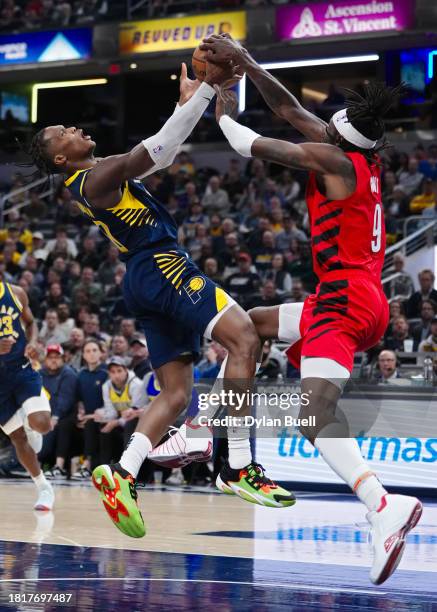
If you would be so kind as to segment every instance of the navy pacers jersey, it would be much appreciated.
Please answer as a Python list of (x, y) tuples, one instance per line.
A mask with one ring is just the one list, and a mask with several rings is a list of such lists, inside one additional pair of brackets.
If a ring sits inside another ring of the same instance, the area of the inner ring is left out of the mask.
[(18, 299), (14, 294), (11, 286), (7, 283), (0, 282), (0, 338), (13, 337), (16, 341), (10, 352), (4, 355), (0, 355), (0, 364), (13, 364), (25, 361), (24, 352), (27, 342), (24, 329), (21, 322), (22, 305)]
[(166, 248), (177, 244), (177, 227), (172, 217), (165, 208), (149, 193), (140, 180), (134, 179), (126, 181), (121, 186), (122, 196), (118, 204), (108, 209), (96, 208), (84, 196), (84, 187), (88, 174), (93, 170), (92, 168), (78, 171), (66, 180), (65, 184), (71, 192), (83, 213), (89, 217), (100, 230), (119, 250), (121, 259), (126, 260), (141, 250), (158, 249), (162, 246)]

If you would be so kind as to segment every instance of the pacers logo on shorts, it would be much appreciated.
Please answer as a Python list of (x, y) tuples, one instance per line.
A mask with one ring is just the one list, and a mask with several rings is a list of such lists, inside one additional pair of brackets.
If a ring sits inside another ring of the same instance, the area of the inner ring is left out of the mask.
[(190, 279), (183, 287), (193, 304), (196, 304), (201, 298), (200, 294), (204, 287), (206, 283), (204, 278), (196, 276)]

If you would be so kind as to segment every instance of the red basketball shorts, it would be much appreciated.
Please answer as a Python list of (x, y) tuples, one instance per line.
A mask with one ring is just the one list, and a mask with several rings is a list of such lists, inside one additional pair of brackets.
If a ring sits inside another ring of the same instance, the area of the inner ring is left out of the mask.
[(368, 349), (377, 344), (385, 332), (389, 318), (388, 303), (380, 285), (366, 272), (340, 270), (326, 274), (317, 287), (316, 292), (305, 300), (299, 324), (299, 337), (287, 351), (288, 360), (296, 367), (300, 367), (301, 357), (321, 357), (334, 360), (350, 371), (353, 369), (354, 354)]

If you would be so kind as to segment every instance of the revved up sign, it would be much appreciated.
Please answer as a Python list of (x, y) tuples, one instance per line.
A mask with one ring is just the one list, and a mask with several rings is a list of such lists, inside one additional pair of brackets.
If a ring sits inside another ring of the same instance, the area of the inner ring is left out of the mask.
[(276, 18), (276, 26), (278, 38), (284, 40), (333, 36), (350, 35), (392, 30), (399, 31), (413, 27), (415, 2), (411, 0), (372, 1), (368, 2), (361, 0), (350, 0), (341, 2), (305, 4), (306, 6), (294, 5), (278, 8)]

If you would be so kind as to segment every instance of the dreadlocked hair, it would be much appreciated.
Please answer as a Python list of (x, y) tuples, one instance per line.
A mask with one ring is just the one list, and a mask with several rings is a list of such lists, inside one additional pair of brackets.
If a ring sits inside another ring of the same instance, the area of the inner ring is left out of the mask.
[(395, 87), (390, 87), (380, 82), (371, 82), (364, 84), (363, 95), (353, 90), (344, 87), (344, 90), (349, 97), (346, 100), (346, 111), (347, 117), (353, 127), (370, 140), (376, 140), (381, 141), (373, 150), (365, 150), (348, 143), (346, 147), (348, 151), (358, 151), (364, 154), (369, 161), (375, 159), (375, 155), (382, 150), (390, 146), (384, 135), (385, 133), (385, 126), (383, 118), (390, 109), (405, 92), (406, 86), (402, 83)]
[(31, 182), (39, 178), (47, 177), (47, 181), (41, 188), (42, 190), (46, 189), (48, 185), (51, 185), (55, 174), (56, 175), (63, 171), (55, 165), (51, 160), (46, 150), (47, 145), (44, 141), (44, 129), (40, 129), (33, 137), (29, 149), (25, 150), (22, 144), (17, 138), (15, 139), (22, 152), (30, 159), (30, 161), (17, 164), (18, 166), (28, 168), (36, 168), (36, 170), (25, 177)]

